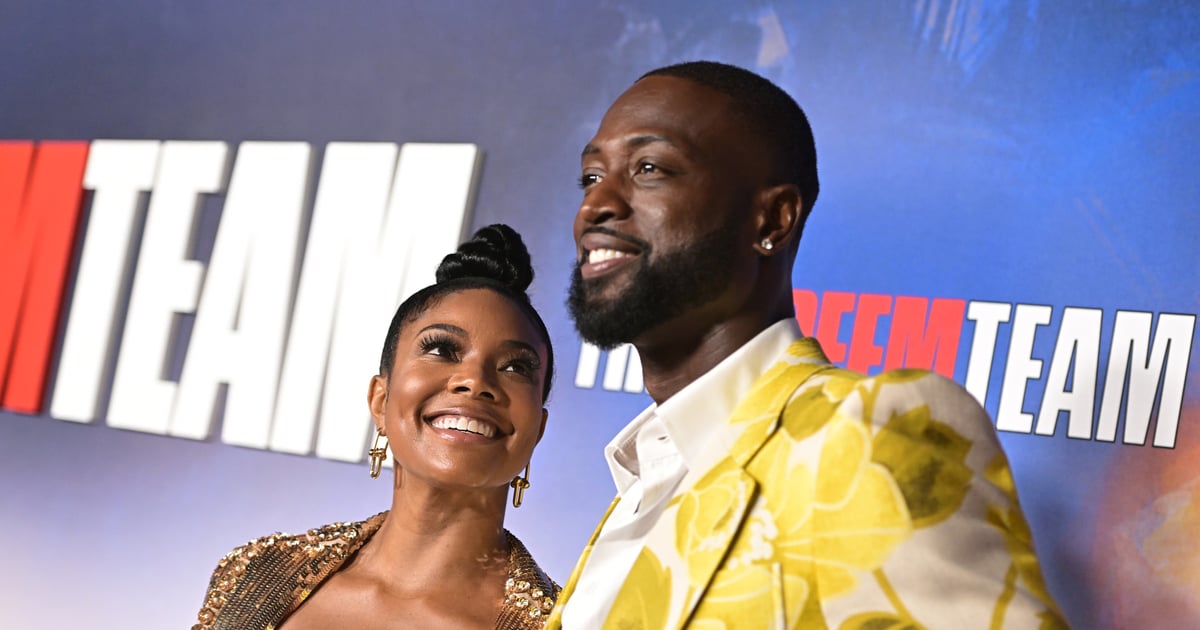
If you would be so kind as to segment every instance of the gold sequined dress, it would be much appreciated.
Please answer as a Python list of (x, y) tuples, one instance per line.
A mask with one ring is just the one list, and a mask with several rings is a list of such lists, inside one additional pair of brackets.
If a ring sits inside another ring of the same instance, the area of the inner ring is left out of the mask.
[[(326, 579), (333, 574), (378, 531), (386, 516), (386, 511), (361, 522), (329, 524), (300, 535), (275, 534), (257, 539), (233, 550), (220, 561), (211, 578), (205, 601), (192, 630), (273, 630), (288, 616)], [(506, 530), (510, 547), (509, 576), (505, 586), (505, 597), (495, 624), (496, 630), (541, 630), (560, 589), (537, 565), (523, 544)]]

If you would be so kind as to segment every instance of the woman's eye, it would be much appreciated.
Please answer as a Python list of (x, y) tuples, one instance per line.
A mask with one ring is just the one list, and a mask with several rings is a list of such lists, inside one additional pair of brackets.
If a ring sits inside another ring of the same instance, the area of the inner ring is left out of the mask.
[(447, 340), (437, 339), (426, 339), (421, 344), (421, 351), (425, 354), (453, 360), (457, 357), (459, 350), (456, 344)]
[(501, 371), (515, 373), (522, 376), (532, 376), (536, 370), (536, 366), (532, 363), (527, 361), (516, 361), (505, 364), (501, 369)]

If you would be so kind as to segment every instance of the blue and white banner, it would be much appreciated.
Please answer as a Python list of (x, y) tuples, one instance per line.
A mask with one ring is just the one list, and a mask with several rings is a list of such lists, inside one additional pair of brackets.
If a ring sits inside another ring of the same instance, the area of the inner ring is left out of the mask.
[(907, 0), (899, 2), (525, 2), (361, 3), (122, 0), (98, 4), (14, 0), (0, 6), (0, 316), (0, 518), (5, 526), (8, 571), (0, 579), (0, 628), (188, 628), (218, 557), (254, 536), (367, 517), (389, 507), (391, 486), (367, 476), (368, 417), (364, 397), (393, 308), (404, 295), (431, 282), (436, 262), (476, 227), (505, 221), (526, 236), (538, 274), (531, 292), (552, 333), (559, 369), (546, 434), (533, 457), (531, 489), (507, 522), (554, 578), (563, 581), (614, 492), (601, 449), (646, 404), (637, 357), (626, 348), (604, 353), (579, 341), (563, 304), (575, 251), (570, 227), (580, 200), (578, 156), (608, 105), (643, 71), (678, 61), (710, 58), (751, 68), (783, 86), (806, 109), (815, 130), (822, 187), (793, 272), (797, 317), (837, 363), (862, 371), (921, 365), (955, 378), (986, 405), (1007, 448), (1049, 585), (1075, 628), (1200, 627), (1200, 353), (1193, 352), (1200, 301), (1200, 181), (1192, 152), (1200, 140), (1200, 7), (1188, 2), (1041, 3), (1034, 0)]

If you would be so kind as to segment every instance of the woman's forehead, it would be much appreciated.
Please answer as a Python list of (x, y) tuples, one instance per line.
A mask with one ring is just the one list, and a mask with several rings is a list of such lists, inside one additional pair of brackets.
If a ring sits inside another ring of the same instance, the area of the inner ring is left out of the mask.
[(441, 297), (411, 323), (408, 333), (414, 334), (436, 324), (450, 325), (461, 334), (471, 337), (502, 337), (523, 341), (537, 348), (544, 346), (536, 328), (522, 308), (510, 298), (488, 288), (471, 288), (452, 292)]

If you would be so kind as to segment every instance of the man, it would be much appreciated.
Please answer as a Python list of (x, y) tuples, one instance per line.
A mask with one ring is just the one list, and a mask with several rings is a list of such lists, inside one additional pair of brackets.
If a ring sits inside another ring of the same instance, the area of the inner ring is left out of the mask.
[(582, 337), (604, 348), (630, 342), (638, 349), (653, 405), (621, 431), (605, 450), (619, 492), (567, 584), (547, 628), (1016, 628), (1065, 627), (1044, 585), (1004, 456), (986, 414), (962, 388), (930, 372), (904, 369), (870, 378), (830, 366), (815, 340), (803, 336), (794, 318), (790, 276), (800, 235), (818, 192), (813, 139), (804, 113), (786, 93), (756, 74), (724, 64), (696, 62), (652, 70), (617, 99), (582, 154), (583, 199), (574, 226), (579, 255), (568, 303)]

